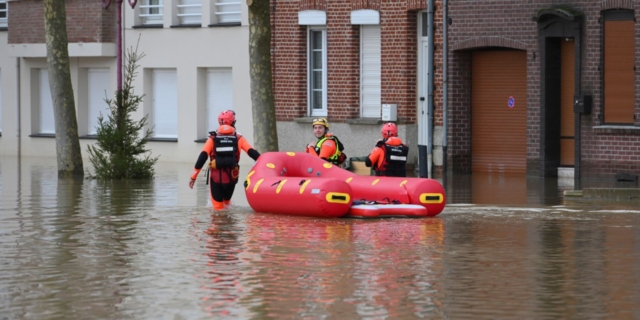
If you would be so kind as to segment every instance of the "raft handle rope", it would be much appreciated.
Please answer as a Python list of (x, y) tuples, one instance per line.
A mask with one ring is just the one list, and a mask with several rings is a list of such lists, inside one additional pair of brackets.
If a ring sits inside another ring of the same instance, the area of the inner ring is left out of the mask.
[(271, 185), (271, 187), (278, 185), (282, 180), (280, 180), (276, 182)]

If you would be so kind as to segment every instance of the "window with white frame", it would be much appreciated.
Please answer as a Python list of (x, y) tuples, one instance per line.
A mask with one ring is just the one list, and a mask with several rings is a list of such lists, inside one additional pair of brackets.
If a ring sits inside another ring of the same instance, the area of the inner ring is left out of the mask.
[(55, 134), (55, 130), (54, 109), (51, 94), (49, 83), (48, 72), (49, 71), (45, 68), (39, 70), (39, 124), (38, 133), (47, 134)]
[(200, 25), (202, 20), (202, 0), (178, 0), (177, 7), (178, 11), (177, 15), (179, 19), (179, 23), (182, 25)]
[(88, 117), (87, 122), (88, 126), (87, 131), (88, 135), (96, 135), (99, 124), (98, 118), (102, 115), (105, 121), (107, 121), (110, 110), (108, 105), (105, 100), (108, 96), (110, 92), (110, 73), (108, 68), (96, 68), (94, 69), (89, 69), (87, 77), (88, 79)]
[(206, 76), (206, 100), (207, 122), (207, 131), (214, 131), (218, 126), (218, 122), (217, 118), (220, 113), (225, 110), (233, 110), (233, 97), (232, 74), (232, 68), (217, 68), (215, 69), (208, 69)]
[(220, 24), (227, 23), (241, 23), (241, 2), (237, 0), (214, 0), (214, 8), (215, 12), (216, 22)]
[(381, 118), (381, 30), (379, 25), (361, 25), (361, 37), (360, 41), (361, 47), (360, 51), (361, 61), (361, 81), (360, 85), (361, 115), (364, 118)]
[(8, 27), (8, 7), (7, 0), (0, 0), (0, 28), (4, 28)]
[(152, 114), (153, 136), (156, 138), (177, 138), (178, 134), (177, 117), (178, 119), (177, 96), (177, 77), (175, 69), (153, 69), (152, 110)]
[(140, 12), (139, 16), (141, 20), (142, 24), (148, 24), (146, 25), (157, 24), (163, 24), (163, 0), (142, 0), (140, 7)]
[(327, 59), (326, 40), (326, 29), (318, 29), (310, 28), (308, 36), (308, 101), (311, 116), (327, 116), (327, 84), (326, 63)]

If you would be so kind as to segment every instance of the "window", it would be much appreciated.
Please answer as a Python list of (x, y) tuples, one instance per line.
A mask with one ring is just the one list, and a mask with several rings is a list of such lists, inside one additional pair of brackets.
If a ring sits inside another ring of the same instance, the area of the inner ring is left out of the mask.
[(47, 69), (39, 69), (39, 102), (38, 106), (39, 112), (39, 122), (38, 133), (47, 134), (55, 134), (55, 130), (54, 109), (50, 89)]
[(163, 0), (143, 0), (140, 6), (141, 13), (139, 15), (143, 24), (163, 24)]
[(0, 0), (0, 28), (4, 28), (8, 27), (8, 5), (6, 0)]
[(379, 25), (363, 25), (361, 28), (360, 50), (361, 60), (361, 81), (360, 85), (361, 115), (364, 118), (381, 118), (381, 30)]
[(88, 117), (87, 121), (88, 127), (88, 135), (97, 135), (97, 128), (99, 124), (98, 118), (101, 114), (106, 122), (108, 119), (108, 115), (110, 114), (110, 110), (105, 100), (109, 96), (110, 90), (109, 86), (110, 78), (109, 69), (88, 69)]
[(327, 116), (327, 92), (326, 87), (327, 83), (326, 66), (326, 56), (327, 52), (326, 47), (326, 30), (322, 29), (310, 29), (308, 39), (308, 76), (309, 90), (308, 97), (310, 113), (311, 116)]
[(604, 50), (604, 122), (608, 124), (634, 124), (635, 97), (635, 27), (633, 10), (612, 10), (604, 12), (603, 36)]
[(206, 79), (206, 99), (207, 121), (207, 131), (214, 131), (218, 126), (217, 116), (224, 110), (233, 110), (233, 97), (232, 74), (232, 68), (222, 68), (220, 69), (211, 69), (207, 70)]
[(179, 0), (178, 5), (177, 3), (179, 23), (182, 25), (200, 25), (202, 20), (202, 0)]
[(216, 23), (222, 24), (223, 23), (241, 23), (241, 2), (236, 0), (215, 0), (215, 11)]
[(152, 109), (151, 125), (153, 125), (153, 137), (158, 138), (177, 138), (177, 120), (178, 116), (177, 107), (177, 78), (175, 70), (167, 69), (157, 69), (153, 70)]

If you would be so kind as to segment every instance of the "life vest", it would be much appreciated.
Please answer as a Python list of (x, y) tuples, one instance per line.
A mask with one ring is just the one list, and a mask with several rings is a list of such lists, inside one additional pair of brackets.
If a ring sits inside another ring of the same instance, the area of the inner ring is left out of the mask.
[(346, 155), (343, 154), (344, 146), (337, 137), (329, 133), (318, 139), (318, 140), (315, 146), (315, 150), (316, 154), (320, 154), (322, 143), (326, 140), (331, 140), (335, 141), (336, 145), (336, 150), (332, 156), (327, 159), (327, 161), (333, 164), (338, 165), (342, 164), (346, 158)]
[(213, 139), (213, 147), (210, 155), (210, 160), (215, 160), (215, 168), (210, 168), (211, 179), (216, 183), (228, 184), (229, 183), (237, 183), (239, 174), (239, 168), (238, 164), (240, 159), (240, 150), (238, 146), (238, 141), (242, 136), (234, 132), (229, 134), (223, 134), (219, 132), (210, 132), (210, 138)]
[(406, 177), (406, 164), (409, 147), (401, 143), (394, 145), (387, 144), (388, 139), (378, 142), (378, 147), (384, 148), (385, 154), (384, 160), (380, 166), (374, 169), (377, 176), (383, 176)]

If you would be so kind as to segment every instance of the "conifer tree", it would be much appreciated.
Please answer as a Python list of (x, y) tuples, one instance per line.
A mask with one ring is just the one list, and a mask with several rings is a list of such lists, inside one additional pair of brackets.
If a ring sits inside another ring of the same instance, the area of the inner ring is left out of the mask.
[[(88, 146), (89, 158), (95, 169), (95, 175), (88, 174), (91, 178), (104, 179), (152, 179), (154, 175), (154, 166), (159, 157), (151, 157), (151, 152), (146, 147), (147, 140), (153, 133), (152, 129), (146, 129), (148, 114), (138, 121), (134, 121), (131, 116), (136, 111), (144, 96), (139, 96), (134, 94), (132, 83), (137, 75), (138, 61), (143, 58), (144, 54), (138, 55), (137, 50), (129, 49), (125, 56), (125, 63), (124, 78), (122, 90), (117, 90), (115, 99), (104, 99), (109, 106), (110, 112), (106, 121), (102, 115), (98, 117), (99, 122), (97, 130), (97, 144)], [(139, 132), (143, 132), (142, 137)]]

